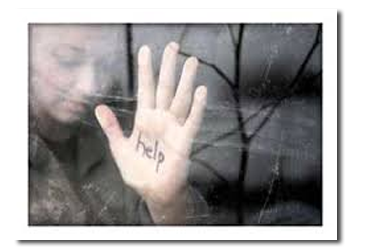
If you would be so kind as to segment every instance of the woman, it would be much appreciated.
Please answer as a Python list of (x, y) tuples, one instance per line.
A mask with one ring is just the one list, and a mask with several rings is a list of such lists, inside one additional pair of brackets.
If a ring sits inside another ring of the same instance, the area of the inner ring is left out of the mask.
[[(198, 63), (196, 58), (192, 57), (185, 62), (181, 78), (176, 90), (175, 77), (175, 67), (179, 46), (173, 42), (168, 44), (164, 51), (158, 81), (154, 80), (150, 50), (146, 45), (140, 48), (138, 56), (138, 82), (137, 107), (132, 132), (129, 137), (125, 136), (114, 112), (97, 97), (106, 95), (112, 87), (110, 74), (106, 74), (114, 65), (120, 46), (120, 27), (115, 25), (31, 25), (30, 30), (30, 170), (30, 224), (145, 224), (149, 223), (166, 224), (176, 224), (197, 223), (208, 214), (206, 204), (199, 194), (188, 185), (189, 156), (192, 142), (200, 126), (206, 102), (207, 91), (203, 85), (194, 90), (193, 84)], [(93, 130), (81, 125), (85, 118), (94, 113), (102, 131)]]

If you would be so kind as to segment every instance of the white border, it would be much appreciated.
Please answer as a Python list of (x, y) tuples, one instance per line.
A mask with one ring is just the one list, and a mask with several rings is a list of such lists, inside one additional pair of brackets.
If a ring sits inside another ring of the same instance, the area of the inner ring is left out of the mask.
[[(275, 22), (290, 23), (323, 23), (323, 131), (323, 226), (291, 226), (287, 227), (275, 226), (200, 226), (194, 227), (186, 226), (182, 227), (156, 226), (146, 227), (140, 226), (74, 227), (28, 227), (28, 209), (27, 205), (28, 197), (28, 180), (27, 171), (17, 171), (20, 176), (16, 180), (19, 184), (13, 199), (15, 203), (14, 211), (18, 216), (13, 228), (17, 233), (18, 240), (293, 240), (337, 240), (337, 234), (337, 14), (336, 10), (301, 10), (291, 9), (287, 10), (255, 9), (162, 9), (158, 10), (146, 9), (90, 9), (86, 10), (78, 9), (66, 9), (62, 10), (48, 9), (23, 9), (18, 12), (19, 16), (16, 25), (17, 37), (13, 40), (17, 44), (18, 52), (18, 72), (13, 79), (14, 83), (21, 83), (21, 97), (26, 97), (16, 105), (25, 105), (21, 109), (24, 132), (20, 134), (19, 142), (22, 142), (22, 152), (27, 160), (27, 114), (23, 113), (27, 108), (28, 65), (28, 23), (40, 22), (53, 23), (84, 23), (88, 22), (97, 23), (123, 23), (127, 22), (140, 23), (167, 23), (171, 22), (180, 23), (221, 23), (225, 22), (234, 23), (240, 22), (247, 23), (271, 23)], [(24, 158), (20, 164), (27, 164)], [(23, 166), (19, 169), (25, 170), (27, 166)], [(19, 157), (19, 150), (15, 156)]]

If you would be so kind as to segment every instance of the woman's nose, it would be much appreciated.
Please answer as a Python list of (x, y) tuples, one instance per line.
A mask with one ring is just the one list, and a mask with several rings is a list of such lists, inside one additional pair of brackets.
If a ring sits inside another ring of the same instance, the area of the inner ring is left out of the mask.
[(89, 96), (94, 93), (95, 90), (97, 86), (96, 85), (96, 74), (95, 69), (93, 64), (88, 64), (84, 66), (80, 69), (80, 70), (77, 81), (76, 90), (77, 91), (79, 95), (85, 96)]

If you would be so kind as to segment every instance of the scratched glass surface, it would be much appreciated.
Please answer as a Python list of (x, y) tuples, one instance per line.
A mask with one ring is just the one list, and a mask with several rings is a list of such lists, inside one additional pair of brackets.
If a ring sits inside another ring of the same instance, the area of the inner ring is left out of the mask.
[[(158, 77), (163, 49), (169, 41), (176, 41), (180, 46), (176, 75), (179, 80), (184, 61), (191, 56), (198, 57), (199, 65), (195, 85), (207, 85), (208, 97), (204, 118), (199, 131), (192, 144), (188, 182), (203, 196), (209, 208), (206, 224), (242, 224), (246, 225), (269, 224), (322, 225), (322, 77), (322, 33), (320, 24), (247, 24), (172, 24), (160, 25), (128, 24), (95, 26), (105, 30), (105, 34), (99, 43), (90, 43), (95, 56), (99, 58), (94, 76), (98, 83), (93, 91), (88, 92), (83, 104), (87, 112), (76, 115), (74, 123), (84, 128), (101, 132), (101, 128), (94, 116), (94, 108), (99, 102), (108, 105), (119, 119), (125, 135), (129, 135), (133, 126), (137, 99), (137, 54), (140, 47), (145, 44), (151, 48), (154, 74)], [(165, 157), (157, 143), (149, 146), (139, 139), (136, 149), (146, 157), (155, 160), (158, 174)], [(72, 108), (78, 111), (81, 107), (71, 88), (46, 89), (37, 95), (50, 95), (54, 90), (62, 100), (77, 101)], [(52, 53), (68, 69), (81, 62), (82, 55), (68, 59), (70, 51), (63, 51), (62, 47)], [(30, 127), (42, 126), (30, 117)], [(99, 184), (93, 183), (88, 188), (100, 189)], [(30, 91), (30, 107), (33, 101), (32, 85)], [(59, 196), (55, 196), (62, 204), (68, 202)], [(103, 210), (111, 201), (104, 201)], [(120, 200), (120, 196), (114, 195), (110, 198)], [(30, 56), (35, 58), (31, 45)], [(30, 144), (30, 154), (35, 151)]]

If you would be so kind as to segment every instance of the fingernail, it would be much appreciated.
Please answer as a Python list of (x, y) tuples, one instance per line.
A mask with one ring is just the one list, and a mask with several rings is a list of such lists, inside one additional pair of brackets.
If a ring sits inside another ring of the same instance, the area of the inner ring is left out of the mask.
[(196, 68), (198, 66), (198, 62), (199, 63), (197, 58), (193, 56), (192, 56), (188, 58), (186, 62), (186, 64), (192, 65), (191, 66)]
[(151, 52), (149, 47), (146, 45), (145, 45), (141, 47), (139, 51), (138, 60), (139, 64), (142, 64), (147, 63), (149, 56)]
[(104, 126), (106, 122), (105, 123), (104, 115), (103, 115), (105, 107), (102, 105), (98, 105), (100, 106), (97, 106), (95, 110), (95, 114), (99, 122), (100, 123)]
[(206, 98), (207, 94), (207, 88), (205, 86), (201, 86), (197, 88), (197, 96), (198, 100), (201, 100)]
[(177, 52), (178, 52), (180, 47), (178, 43), (171, 41), (173, 42), (171, 42), (167, 45), (168, 47), (169, 48), (174, 51)]

